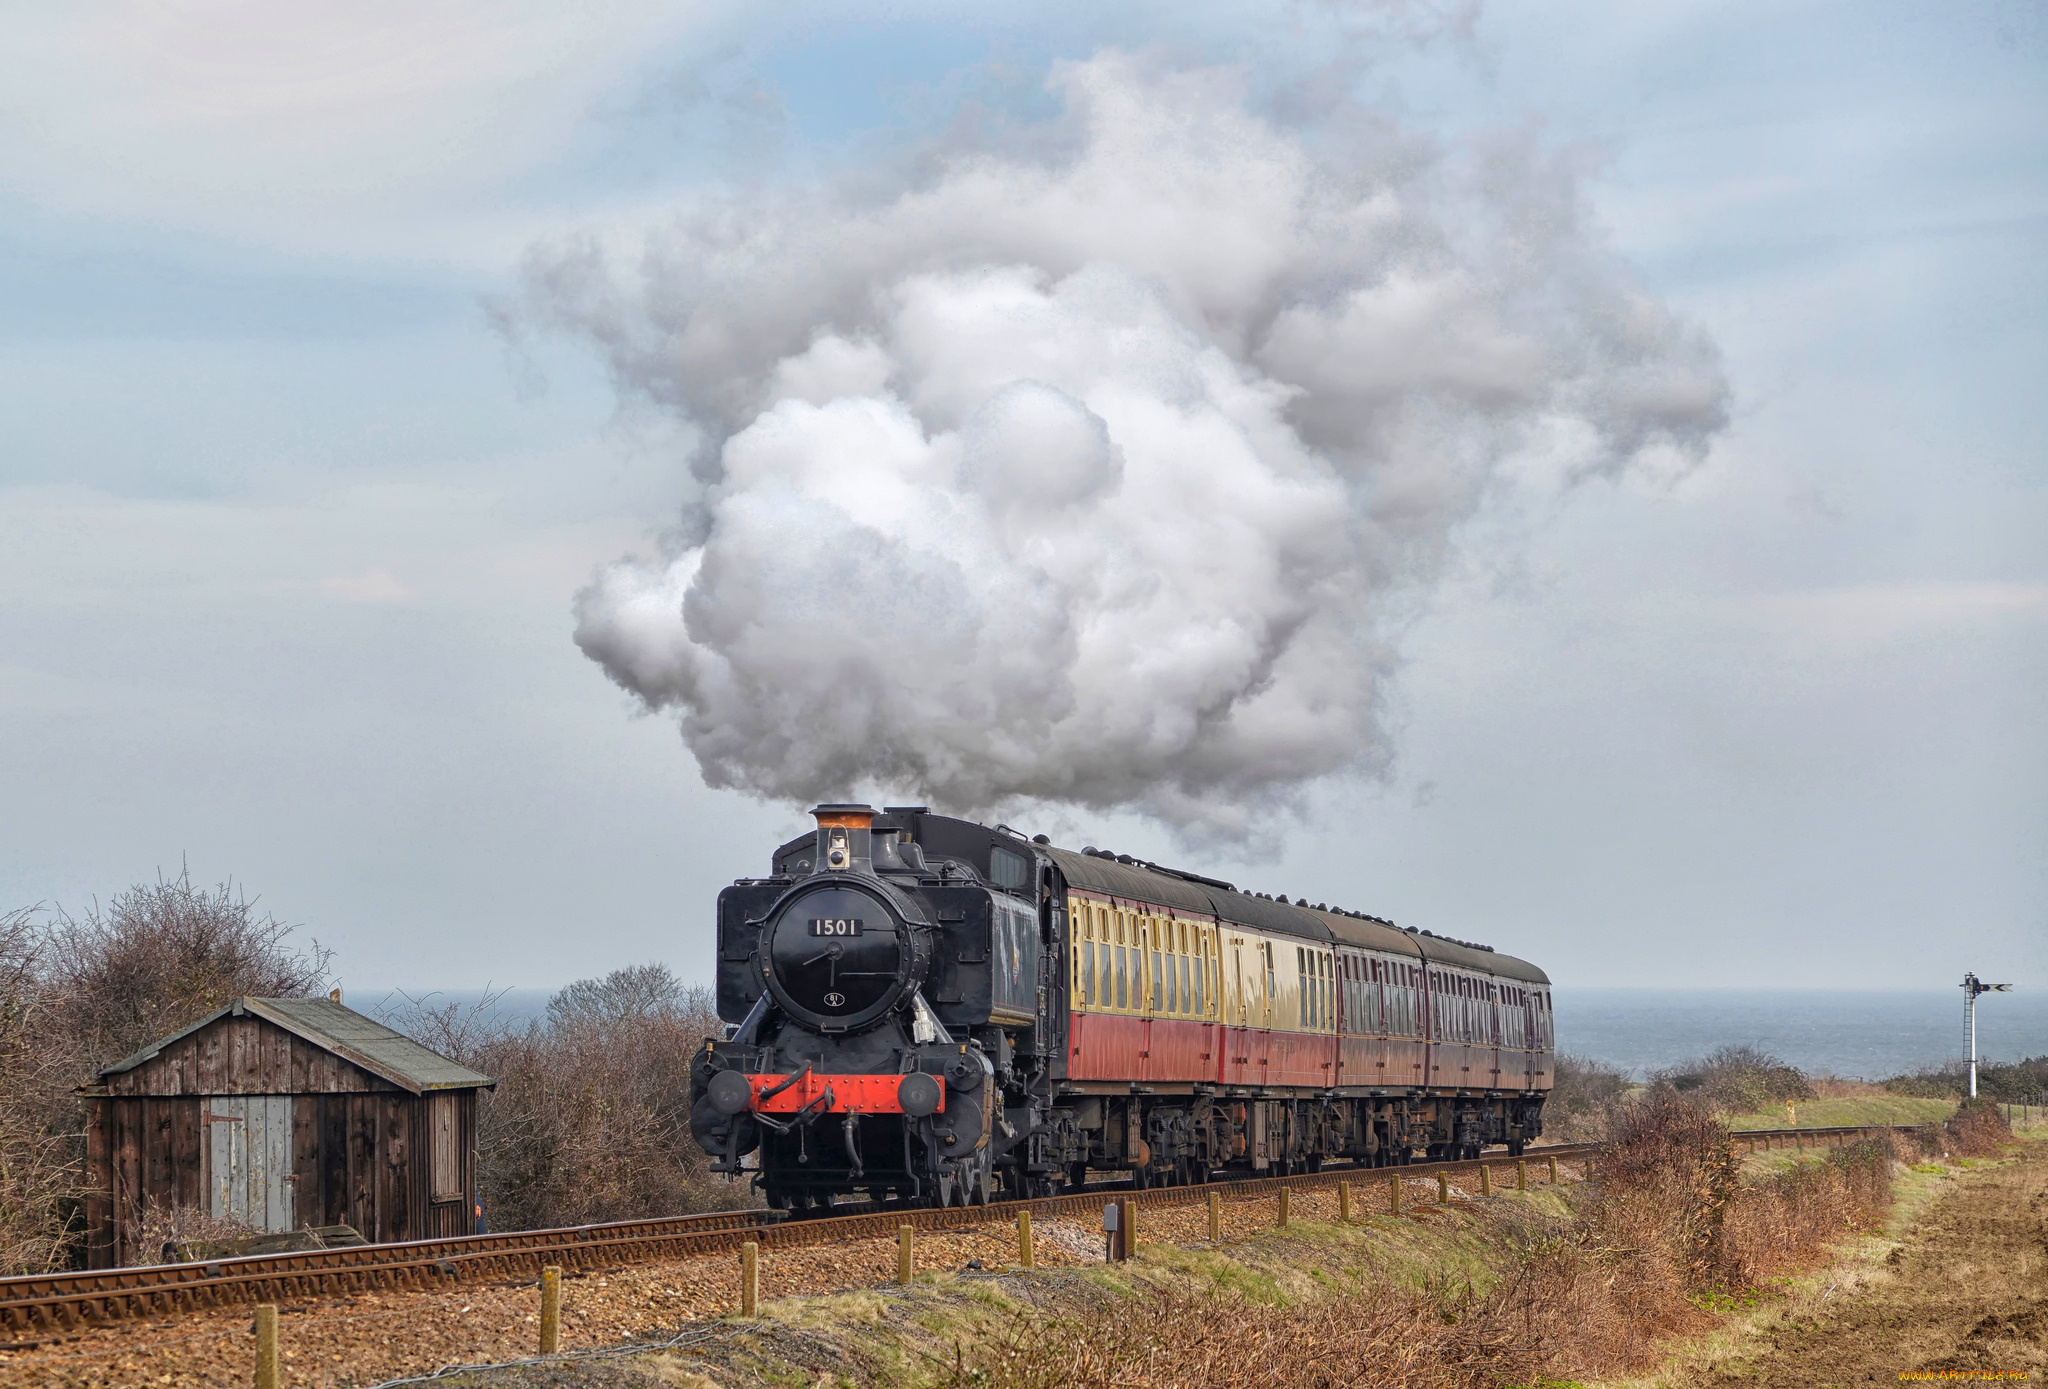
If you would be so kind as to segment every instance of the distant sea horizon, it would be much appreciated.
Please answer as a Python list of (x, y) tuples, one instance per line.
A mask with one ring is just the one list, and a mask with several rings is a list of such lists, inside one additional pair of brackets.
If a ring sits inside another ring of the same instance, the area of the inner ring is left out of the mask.
[[(1558, 1049), (1616, 1065), (1639, 1078), (1730, 1044), (1754, 1045), (1807, 1073), (1876, 1080), (1952, 1063), (1964, 1055), (1961, 988), (1898, 990), (1802, 990), (1611, 988), (1557, 986), (1555, 994)], [(2006, 1061), (2048, 1054), (2048, 991), (1987, 995), (1978, 1008), (1978, 1047), (1985, 1060)], [(551, 988), (496, 989), (495, 1017), (514, 1027), (544, 1016)], [(372, 1016), (389, 1016), (405, 1006), (398, 990), (352, 986), (345, 1001)], [(481, 988), (404, 991), (432, 1006), (475, 1006), (486, 996)]]

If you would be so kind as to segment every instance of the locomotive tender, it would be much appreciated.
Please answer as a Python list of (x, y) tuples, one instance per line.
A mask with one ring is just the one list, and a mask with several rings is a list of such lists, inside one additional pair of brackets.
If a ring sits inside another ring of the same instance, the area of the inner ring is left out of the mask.
[(1357, 913), (1238, 891), (1226, 882), (1088, 848), (1078, 852), (915, 807), (817, 806), (815, 831), (777, 849), (769, 878), (740, 880), (719, 895), (717, 1000), (725, 1036), (707, 1040), (692, 1070), (692, 1128), (718, 1172), (751, 1172), (772, 1207), (802, 1212), (850, 1194), (935, 1206), (1078, 1189), (1089, 1170), (1128, 1172), (1139, 1186), (1315, 1169), (1328, 1158), (1382, 1165), (1477, 1154), (1484, 1144), (1505, 1143), (1512, 1155), (1541, 1132), (1542, 1105), (1553, 1079), (1549, 978), (1522, 960)]

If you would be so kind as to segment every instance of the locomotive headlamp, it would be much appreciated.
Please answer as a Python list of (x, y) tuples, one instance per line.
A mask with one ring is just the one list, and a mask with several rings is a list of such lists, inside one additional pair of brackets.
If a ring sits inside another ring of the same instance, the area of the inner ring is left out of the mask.
[(871, 871), (871, 827), (875, 812), (869, 806), (849, 804), (822, 804), (812, 810), (817, 824), (817, 850), (815, 861), (818, 871)]

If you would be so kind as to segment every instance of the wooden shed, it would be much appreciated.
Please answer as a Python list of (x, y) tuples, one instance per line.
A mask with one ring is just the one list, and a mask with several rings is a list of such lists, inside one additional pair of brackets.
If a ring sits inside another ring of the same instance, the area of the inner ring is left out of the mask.
[(195, 1208), (271, 1233), (346, 1223), (374, 1242), (442, 1237), (474, 1230), (478, 1092), (495, 1083), (332, 999), (243, 998), (105, 1070), (81, 1092), (87, 1107), (88, 1267), (123, 1266), (146, 1254), (137, 1243), (140, 1220), (146, 1208)]

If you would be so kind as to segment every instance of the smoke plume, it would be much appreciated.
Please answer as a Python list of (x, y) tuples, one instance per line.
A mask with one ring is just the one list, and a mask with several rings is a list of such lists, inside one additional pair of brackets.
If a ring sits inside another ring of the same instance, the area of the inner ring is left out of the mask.
[(1726, 391), (1712, 346), (1645, 294), (1585, 220), (1571, 165), (1525, 134), (1444, 146), (1357, 109), (1326, 109), (1298, 125), (1254, 109), (1239, 74), (1107, 52), (1053, 72), (1062, 117), (999, 142), (956, 140), (885, 187), (816, 186), (699, 209), (653, 237), (626, 265), (588, 246), (538, 253), (528, 273), (526, 314), (586, 337), (606, 353), (621, 387), (673, 410), (700, 433), (700, 499), (661, 557), (616, 562), (577, 597), (577, 644), (650, 709), (673, 711), (708, 783), (792, 802), (870, 792), (986, 815), (1035, 801), (1142, 811), (1193, 837), (1244, 836), (1256, 815), (1317, 777), (1383, 764), (1388, 598), (1433, 576), (1455, 527), (1508, 467), (1570, 478), (1698, 459), (1724, 418)]

